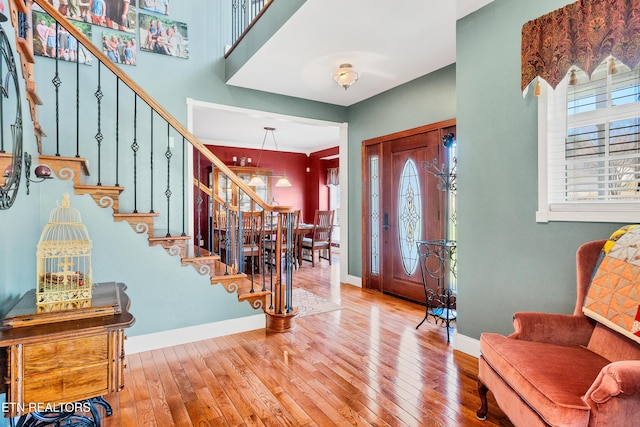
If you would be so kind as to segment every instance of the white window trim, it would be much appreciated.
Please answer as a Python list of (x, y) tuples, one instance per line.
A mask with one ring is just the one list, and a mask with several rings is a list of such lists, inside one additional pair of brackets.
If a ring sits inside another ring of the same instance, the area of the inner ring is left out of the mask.
[[(553, 204), (549, 203), (548, 184), (548, 143), (547, 139), (548, 131), (548, 115), (549, 91), (553, 90), (549, 85), (541, 81), (541, 92), (538, 98), (538, 208), (536, 212), (536, 222), (543, 223), (554, 221), (589, 222), (609, 222), (632, 223), (640, 222), (640, 202), (616, 203), (575, 203)], [(555, 90), (561, 89), (567, 83), (562, 81)]]

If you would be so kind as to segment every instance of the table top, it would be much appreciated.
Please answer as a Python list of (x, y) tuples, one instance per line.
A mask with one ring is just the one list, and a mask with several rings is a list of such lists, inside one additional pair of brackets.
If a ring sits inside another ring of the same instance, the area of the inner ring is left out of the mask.
[(125, 291), (126, 285), (114, 282), (95, 283), (92, 292), (92, 307), (54, 312), (38, 313), (38, 309), (35, 303), (35, 289), (26, 293), (9, 313), (2, 320), (0, 327), (0, 347), (3, 347), (31, 340), (35, 340), (44, 336), (53, 336), (63, 334), (78, 330), (89, 331), (125, 328), (134, 324), (135, 318), (128, 311), (131, 302)]

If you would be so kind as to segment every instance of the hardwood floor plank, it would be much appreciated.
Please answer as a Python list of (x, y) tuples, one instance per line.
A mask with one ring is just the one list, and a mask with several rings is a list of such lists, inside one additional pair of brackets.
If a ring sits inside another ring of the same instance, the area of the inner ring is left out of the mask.
[(168, 396), (166, 396), (163, 385), (160, 378), (160, 369), (155, 362), (153, 354), (150, 352), (140, 353), (141, 364), (142, 362), (147, 387), (150, 399), (152, 403), (155, 420), (158, 426), (166, 426), (168, 427), (173, 425), (173, 420), (167, 400)]
[(126, 426), (194, 425), (199, 426), (394, 426), (412, 427), (435, 426), (511, 427), (511, 423), (499, 409), (490, 392), (488, 396), (490, 410), (486, 421), (479, 421), (474, 414), (480, 403), (477, 394), (477, 359), (454, 350), (446, 341), (446, 329), (427, 321), (418, 330), (414, 328), (424, 317), (424, 306), (338, 282), (339, 262), (335, 258), (332, 267), (324, 261), (314, 267), (306, 263), (294, 273), (294, 285), (341, 305), (340, 310), (297, 318), (295, 330), (286, 333), (272, 334), (257, 330), (127, 356), (128, 367), (125, 371), (125, 390), (106, 397), (118, 415), (104, 418), (105, 427)]

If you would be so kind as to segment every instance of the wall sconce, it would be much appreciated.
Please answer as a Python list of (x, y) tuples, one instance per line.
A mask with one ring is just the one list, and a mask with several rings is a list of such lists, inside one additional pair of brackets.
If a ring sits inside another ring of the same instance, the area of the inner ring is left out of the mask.
[(345, 91), (354, 83), (358, 80), (359, 76), (357, 72), (353, 71), (351, 64), (345, 64), (341, 64), (337, 72), (333, 75), (333, 79), (337, 84), (345, 89)]
[(30, 182), (37, 183), (43, 182), (45, 180), (54, 178), (50, 175), (52, 174), (51, 170), (48, 166), (44, 165), (38, 165), (34, 170), (34, 174), (37, 179), (31, 179), (31, 172), (32, 156), (26, 152), (24, 154), (25, 171), (26, 193), (28, 195), (30, 194), (29, 189)]

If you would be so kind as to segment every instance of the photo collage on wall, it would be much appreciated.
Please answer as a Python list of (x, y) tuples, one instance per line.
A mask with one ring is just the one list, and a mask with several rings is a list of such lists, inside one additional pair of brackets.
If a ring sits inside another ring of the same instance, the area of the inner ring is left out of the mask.
[[(105, 27), (99, 42), (104, 54), (113, 62), (126, 65), (136, 65), (138, 61), (138, 48), (143, 51), (188, 59), (187, 24), (169, 19), (169, 0), (49, 0), (49, 3), (68, 19), (86, 36), (92, 40), (92, 26)], [(43, 11), (38, 5), (33, 4), (33, 45), (35, 54), (42, 57), (58, 58), (71, 62), (78, 61), (90, 65), (93, 61), (91, 53), (75, 40), (61, 25), (56, 33), (56, 21)], [(137, 13), (137, 7), (154, 15)], [(135, 38), (139, 26), (140, 42)]]

